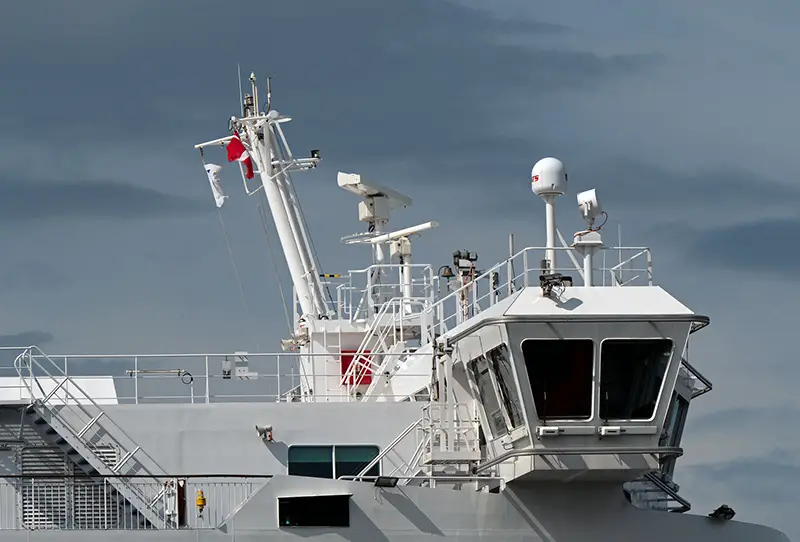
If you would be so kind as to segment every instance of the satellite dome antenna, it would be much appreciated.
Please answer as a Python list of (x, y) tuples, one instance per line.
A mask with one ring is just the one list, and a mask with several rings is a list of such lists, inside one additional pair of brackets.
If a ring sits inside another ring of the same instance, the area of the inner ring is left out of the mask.
[(545, 201), (546, 217), (546, 267), (543, 271), (552, 273), (556, 271), (556, 247), (555, 243), (556, 235), (555, 201), (557, 197), (566, 194), (568, 186), (568, 178), (565, 166), (560, 160), (552, 157), (547, 157), (536, 162), (531, 171), (531, 190)]

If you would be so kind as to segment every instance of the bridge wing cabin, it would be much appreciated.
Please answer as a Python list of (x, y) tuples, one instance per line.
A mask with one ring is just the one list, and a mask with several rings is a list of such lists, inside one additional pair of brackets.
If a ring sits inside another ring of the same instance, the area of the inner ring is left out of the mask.
[(480, 421), (482, 435), (490, 460), (503, 478), (633, 480), (680, 453), (675, 444), (661, 438), (673, 404), (684, 404), (674, 398), (684, 350), (693, 327), (708, 320), (694, 313), (658, 286), (638, 287), (568, 287), (547, 296), (541, 288), (528, 287), (480, 313), (443, 337), (452, 351), (455, 402), (474, 402)]

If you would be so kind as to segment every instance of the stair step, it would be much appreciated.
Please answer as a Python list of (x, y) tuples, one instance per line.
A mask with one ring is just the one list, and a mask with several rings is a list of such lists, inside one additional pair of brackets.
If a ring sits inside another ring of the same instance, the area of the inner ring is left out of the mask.
[(432, 450), (424, 455), (423, 463), (427, 465), (467, 464), (481, 460), (481, 453), (478, 451), (448, 451)]

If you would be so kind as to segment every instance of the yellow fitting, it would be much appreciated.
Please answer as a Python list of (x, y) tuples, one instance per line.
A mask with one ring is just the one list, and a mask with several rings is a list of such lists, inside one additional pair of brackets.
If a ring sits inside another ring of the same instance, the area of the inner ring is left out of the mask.
[(198, 489), (197, 492), (196, 501), (196, 505), (200, 513), (202, 513), (205, 507), (207, 502), (202, 489)]

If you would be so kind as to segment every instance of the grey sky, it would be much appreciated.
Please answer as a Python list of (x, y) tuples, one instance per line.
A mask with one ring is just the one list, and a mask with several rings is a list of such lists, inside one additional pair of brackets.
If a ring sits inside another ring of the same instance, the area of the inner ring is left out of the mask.
[[(413, 195), (414, 207), (394, 216), (396, 226), (437, 218), (443, 225), (415, 244), (416, 260), (445, 263), (455, 247), (477, 250), (485, 264), (503, 256), (509, 230), (521, 245), (542, 242), (543, 206), (529, 193), (528, 172), (535, 159), (556, 154), (568, 164), (573, 192), (596, 186), (611, 217), (611, 235), (622, 222), (623, 243), (654, 247), (657, 281), (713, 322), (692, 343), (692, 361), (716, 383), (714, 392), (693, 404), (678, 480), (699, 514), (727, 501), (743, 520), (764, 521), (800, 538), (792, 517), (800, 502), (789, 488), (800, 482), (799, 366), (792, 338), (800, 288), (791, 281), (800, 263), (793, 245), (800, 201), (795, 104), (800, 86), (796, 33), (800, 4), (787, 0), (759, 4), (738, 0), (647, 2), (494, 0), (373, 2), (368, 0), (294, 1), (264, 7), (264, 2), (191, 2), (51, 0), (6, 3), (0, 22), (0, 119), (0, 304), (0, 343), (37, 341), (49, 351), (99, 353), (275, 349), (285, 329), (273, 269), (256, 210), (228, 169), (224, 182), (231, 199), (222, 214), (253, 312), (250, 319), (243, 308), (206, 179), (192, 144), (224, 135), (228, 116), (237, 112), (235, 68), (273, 74), (275, 108), (296, 118), (286, 129), (296, 151), (322, 148), (323, 166), (295, 178), (326, 272), (339, 272), (367, 261), (361, 248), (338, 246), (338, 238), (361, 230), (353, 198), (335, 187), (336, 170), (361, 172)], [(581, 226), (569, 195), (558, 220), (565, 235)], [(257, 52), (241, 25), (260, 22), (268, 24), (259, 34)]]

